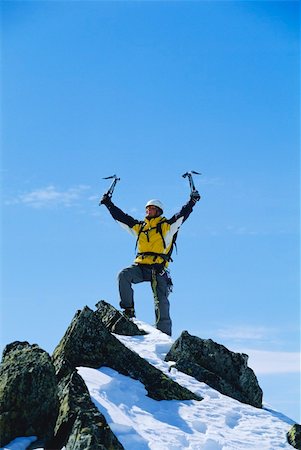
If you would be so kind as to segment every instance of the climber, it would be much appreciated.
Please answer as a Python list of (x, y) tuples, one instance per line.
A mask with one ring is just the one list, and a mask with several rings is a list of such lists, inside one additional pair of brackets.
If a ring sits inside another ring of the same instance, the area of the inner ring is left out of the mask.
[(196, 202), (200, 200), (200, 196), (199, 191), (195, 190), (190, 193), (190, 200), (182, 207), (180, 211), (167, 220), (163, 215), (164, 208), (160, 200), (155, 199), (151, 200), (146, 203), (146, 215), (143, 221), (137, 220), (125, 213), (112, 202), (111, 197), (108, 193), (104, 194), (99, 204), (104, 204), (108, 209), (113, 218), (124, 228), (136, 237), (136, 247), (138, 251), (134, 264), (122, 270), (118, 276), (120, 300), (120, 306), (124, 311), (124, 315), (130, 318), (135, 317), (134, 300), (132, 285), (142, 282), (147, 281), (151, 282), (155, 305), (156, 328), (171, 336), (172, 324), (169, 311), (170, 307), (169, 303), (168, 296), (172, 288), (172, 282), (167, 268), (170, 261), (172, 261), (171, 256), (172, 251), (177, 235), (179, 228), (182, 224), (189, 216)]

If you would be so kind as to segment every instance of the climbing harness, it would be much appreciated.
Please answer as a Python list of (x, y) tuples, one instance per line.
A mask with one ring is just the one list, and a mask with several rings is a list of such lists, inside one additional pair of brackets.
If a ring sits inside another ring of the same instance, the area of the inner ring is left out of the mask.
[[(177, 249), (176, 243), (177, 233), (175, 233), (172, 239), (172, 242), (168, 253), (145, 252), (137, 253), (136, 257), (141, 256), (143, 257), (148, 256), (153, 256), (154, 264), (158, 257), (162, 258), (164, 261), (164, 267), (168, 262), (173, 261), (171, 255), (175, 246)], [(162, 228), (162, 224), (168, 221), (164, 218), (154, 227), (149, 228), (145, 230), (144, 229), (146, 222), (141, 222), (141, 226), (138, 233), (135, 246), (135, 250), (136, 252), (141, 233), (145, 233), (148, 243), (149, 241), (149, 232), (155, 229), (157, 233), (159, 233), (162, 239), (163, 247), (166, 250), (166, 243), (163, 234)]]
[(164, 250), (166, 247), (166, 245), (162, 230), (162, 224), (167, 222), (167, 220), (166, 219), (162, 219), (155, 227), (151, 227), (146, 229), (143, 228), (147, 225), (146, 222), (142, 221), (141, 224), (137, 237), (136, 243), (135, 245), (135, 249), (137, 249), (137, 247), (141, 233), (144, 233), (146, 237), (148, 242), (149, 242), (149, 233), (150, 231), (155, 229), (157, 233), (159, 233), (162, 238)]

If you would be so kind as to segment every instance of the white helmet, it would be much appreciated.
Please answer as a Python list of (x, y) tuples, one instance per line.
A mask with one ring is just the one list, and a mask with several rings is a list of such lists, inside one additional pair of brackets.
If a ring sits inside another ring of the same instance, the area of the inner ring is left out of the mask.
[(155, 206), (161, 210), (163, 214), (164, 209), (163, 205), (161, 201), (157, 199), (152, 199), (150, 200), (146, 203), (145, 207), (151, 206)]

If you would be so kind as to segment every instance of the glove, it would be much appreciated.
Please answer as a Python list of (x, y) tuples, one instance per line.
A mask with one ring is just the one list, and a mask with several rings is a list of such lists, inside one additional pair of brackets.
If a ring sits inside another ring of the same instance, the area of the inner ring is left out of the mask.
[(107, 204), (111, 203), (111, 198), (108, 194), (104, 194), (100, 201), (100, 204), (109, 205)]
[(201, 197), (198, 191), (196, 190), (192, 192), (190, 196), (191, 200), (195, 203), (200, 200)]

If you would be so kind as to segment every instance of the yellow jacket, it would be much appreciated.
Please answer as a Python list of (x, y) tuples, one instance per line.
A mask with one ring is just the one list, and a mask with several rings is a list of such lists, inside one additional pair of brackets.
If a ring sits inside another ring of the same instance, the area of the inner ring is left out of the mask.
[[(149, 219), (146, 218), (142, 224), (135, 224), (131, 231), (137, 236), (137, 249), (138, 253), (135, 262), (139, 264), (160, 264), (165, 263), (166, 267), (169, 264), (167, 259), (172, 245), (172, 238), (173, 236), (170, 232), (171, 226), (165, 217), (160, 216), (155, 218)], [(165, 259), (159, 255), (166, 255)]]
[(149, 219), (145, 218), (144, 221), (137, 220), (125, 213), (110, 200), (106, 205), (113, 218), (124, 228), (136, 237), (137, 255), (134, 263), (151, 265), (154, 264), (161, 264), (166, 267), (171, 259), (171, 254), (173, 245), (180, 227), (190, 214), (195, 203), (190, 199), (181, 209), (178, 213), (174, 214), (169, 220), (162, 216)]

